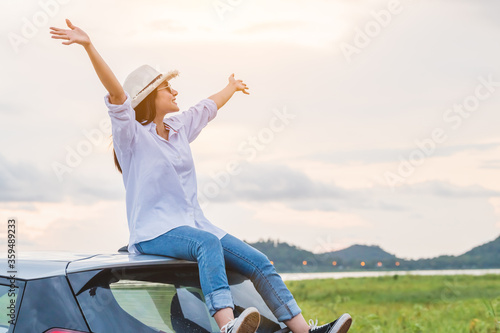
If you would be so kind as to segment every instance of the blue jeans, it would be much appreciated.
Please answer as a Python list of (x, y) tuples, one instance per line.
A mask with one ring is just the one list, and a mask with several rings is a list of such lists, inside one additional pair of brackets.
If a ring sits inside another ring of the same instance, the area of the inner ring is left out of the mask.
[(225, 308), (234, 308), (233, 300), (231, 295), (225, 270), (225, 266), (249, 278), (253, 283), (255, 287), (273, 313), (280, 322), (288, 320), (300, 313), (301, 311), (293, 297), (274, 267), (263, 253), (231, 235), (227, 233), (220, 241), (217, 236), (205, 231), (187, 226), (180, 226), (151, 240), (141, 242), (135, 245), (141, 253), (163, 255), (187, 260), (198, 261), (201, 288), (209, 311), (212, 316), (219, 310)]

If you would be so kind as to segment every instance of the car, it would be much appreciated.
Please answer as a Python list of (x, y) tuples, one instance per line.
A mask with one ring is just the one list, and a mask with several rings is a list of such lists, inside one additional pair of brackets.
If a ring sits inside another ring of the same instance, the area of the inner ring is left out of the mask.
[[(0, 306), (6, 314), (0, 317), (0, 333), (79, 333), (83, 332), (104, 333), (122, 333), (126, 332), (143, 333), (174, 332), (193, 333), (220, 332), (216, 322), (209, 314), (200, 286), (197, 262), (181, 260), (157, 255), (135, 255), (119, 251), (111, 254), (87, 254), (52, 252), (26, 253), (16, 260), (15, 266), (8, 267), (5, 259), (0, 265)], [(235, 305), (234, 315), (238, 316), (245, 308), (252, 306), (257, 308), (261, 314), (261, 322), (257, 333), (288, 332), (283, 323), (279, 323), (249, 280), (238, 273), (228, 270), (227, 274)]]

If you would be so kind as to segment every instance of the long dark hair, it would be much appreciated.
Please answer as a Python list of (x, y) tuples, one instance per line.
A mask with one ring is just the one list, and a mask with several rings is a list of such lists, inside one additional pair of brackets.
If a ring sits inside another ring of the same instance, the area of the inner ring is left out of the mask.
[[(136, 121), (137, 121), (143, 125), (146, 125), (152, 122), (156, 116), (156, 112), (155, 101), (157, 95), (157, 91), (155, 88), (149, 95), (134, 108)], [(113, 147), (114, 162), (116, 167), (121, 174), (122, 170), (116, 155), (114, 148)]]

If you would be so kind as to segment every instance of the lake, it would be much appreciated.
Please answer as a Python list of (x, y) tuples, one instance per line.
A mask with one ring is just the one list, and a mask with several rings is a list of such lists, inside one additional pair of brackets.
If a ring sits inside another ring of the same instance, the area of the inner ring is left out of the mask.
[(375, 277), (399, 275), (427, 275), (425, 276), (434, 275), (474, 275), (476, 276), (490, 274), (500, 274), (500, 269), (466, 269), (462, 270), (424, 270), (402, 271), (382, 271), (350, 272), (334, 272), (312, 273), (283, 273), (279, 275), (286, 281), (300, 280), (323, 279), (359, 278), (362, 277)]

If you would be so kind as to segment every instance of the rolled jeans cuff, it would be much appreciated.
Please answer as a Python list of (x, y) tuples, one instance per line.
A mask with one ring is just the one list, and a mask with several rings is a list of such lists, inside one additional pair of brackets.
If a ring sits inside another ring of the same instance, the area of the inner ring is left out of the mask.
[(292, 299), (278, 308), (274, 313), (275, 316), (279, 322), (283, 322), (291, 319), (297, 315), (301, 313), (301, 310), (295, 300), (296, 299)]
[(233, 299), (231, 293), (229, 289), (220, 289), (222, 290), (217, 290), (206, 295), (205, 296), (205, 302), (209, 310), (210, 315), (213, 316), (219, 310), (226, 308), (230, 308), (234, 309), (234, 304)]

